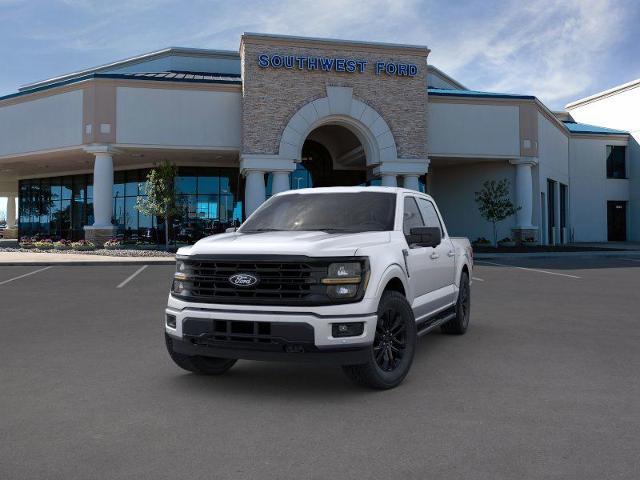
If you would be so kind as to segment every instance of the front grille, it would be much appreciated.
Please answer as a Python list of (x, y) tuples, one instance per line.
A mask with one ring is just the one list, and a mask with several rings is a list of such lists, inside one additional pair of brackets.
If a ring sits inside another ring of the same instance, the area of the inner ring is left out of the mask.
[[(189, 301), (234, 304), (292, 305), (319, 305), (331, 303), (347, 303), (359, 300), (360, 295), (345, 301), (330, 300), (326, 293), (326, 286), (320, 283), (326, 277), (329, 264), (338, 261), (355, 261), (351, 258), (329, 259), (317, 259), (309, 257), (275, 256), (246, 256), (242, 259), (232, 258), (183, 258), (188, 276), (184, 283), (184, 292), (174, 295)], [(252, 275), (259, 280), (254, 286), (235, 286), (230, 281), (230, 277), (240, 273)]]
[(301, 346), (314, 344), (314, 331), (311, 325), (304, 323), (262, 322), (248, 321), (215, 320), (199, 318), (188, 318), (183, 321), (183, 337), (198, 345), (227, 346), (239, 346), (250, 349), (271, 350), (279, 350), (288, 345), (294, 345)]

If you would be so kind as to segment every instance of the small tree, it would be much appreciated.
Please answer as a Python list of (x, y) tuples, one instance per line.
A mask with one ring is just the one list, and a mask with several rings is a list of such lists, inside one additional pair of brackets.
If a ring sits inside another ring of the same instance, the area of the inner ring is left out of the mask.
[(165, 248), (169, 250), (169, 222), (172, 217), (180, 214), (180, 210), (176, 200), (175, 179), (177, 175), (177, 167), (168, 161), (164, 161), (149, 172), (144, 190), (146, 197), (138, 197), (136, 207), (137, 210), (146, 215), (160, 217), (164, 219), (165, 229)]
[(508, 179), (504, 179), (497, 182), (494, 180), (484, 182), (482, 190), (475, 193), (475, 199), (481, 216), (491, 223), (493, 228), (493, 244), (497, 246), (497, 223), (515, 214), (521, 207), (516, 208), (510, 200), (509, 187)]

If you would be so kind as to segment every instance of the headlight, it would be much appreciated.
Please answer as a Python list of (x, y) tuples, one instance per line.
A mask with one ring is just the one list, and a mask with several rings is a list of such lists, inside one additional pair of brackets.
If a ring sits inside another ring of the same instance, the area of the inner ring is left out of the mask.
[(356, 262), (350, 262), (348, 263), (334, 263), (329, 265), (327, 278), (322, 279), (322, 283), (329, 285), (344, 284), (356, 284), (361, 282), (361, 264)]
[(189, 274), (190, 272), (189, 266), (183, 261), (181, 260), (177, 260), (176, 263), (176, 271), (174, 274), (174, 278), (177, 280), (188, 280), (190, 276)]
[(179, 280), (174, 280), (172, 284), (172, 291), (177, 294), (182, 294), (185, 290), (185, 283)]
[(327, 293), (330, 298), (338, 299), (345, 298), (350, 298), (355, 296), (357, 292), (359, 284), (350, 284), (348, 285), (329, 285), (327, 288)]
[(320, 281), (327, 286), (327, 295), (331, 298), (337, 299), (346, 298), (352, 298), (357, 294), (359, 286), (362, 280), (362, 265), (358, 262), (346, 262), (342, 263), (333, 263), (328, 266), (328, 276)]

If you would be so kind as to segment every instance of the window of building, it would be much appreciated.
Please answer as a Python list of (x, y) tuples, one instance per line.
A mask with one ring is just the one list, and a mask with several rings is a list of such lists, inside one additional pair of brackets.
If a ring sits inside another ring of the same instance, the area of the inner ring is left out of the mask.
[(622, 179), (627, 178), (626, 173), (626, 146), (612, 146), (610, 145), (606, 147), (607, 149), (607, 160), (606, 164), (607, 168), (607, 178), (618, 179)]
[[(93, 176), (85, 174), (72, 176), (21, 180), (19, 188), (19, 231), (21, 236), (35, 236), (57, 240), (62, 238), (76, 240), (84, 237), (83, 226), (93, 224)], [(233, 168), (189, 168), (179, 167), (177, 180), (178, 202), (183, 213), (173, 220), (169, 229), (171, 238), (183, 242), (191, 243), (207, 235), (221, 232), (230, 226), (238, 226), (242, 219), (242, 193), (238, 170)], [(145, 184), (148, 170), (114, 171), (113, 200), (113, 222), (117, 237), (129, 242), (155, 243), (164, 241), (164, 224), (156, 218), (142, 214), (136, 208), (137, 199), (145, 195)]]
[(88, 215), (87, 200), (87, 189), (88, 175), (76, 175), (74, 176), (21, 180), (19, 187), (19, 204), (20, 208), (19, 229), (21, 236), (35, 236), (43, 238), (62, 239), (74, 239), (82, 237), (82, 227), (87, 224), (86, 219)]

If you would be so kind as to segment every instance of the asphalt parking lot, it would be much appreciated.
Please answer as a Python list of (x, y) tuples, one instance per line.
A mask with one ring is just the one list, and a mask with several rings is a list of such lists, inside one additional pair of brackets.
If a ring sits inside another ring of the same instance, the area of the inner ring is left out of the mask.
[(473, 274), (471, 326), (467, 336), (453, 337), (435, 333), (422, 337), (411, 373), (398, 389), (382, 392), (365, 391), (349, 383), (339, 368), (240, 361), (225, 377), (201, 377), (178, 370), (166, 355), (161, 322), (173, 266), (88, 266), (18, 267), (0, 266), (0, 479), (230, 479), (337, 478), (568, 479), (640, 478), (640, 258), (568, 258), (479, 262)]

